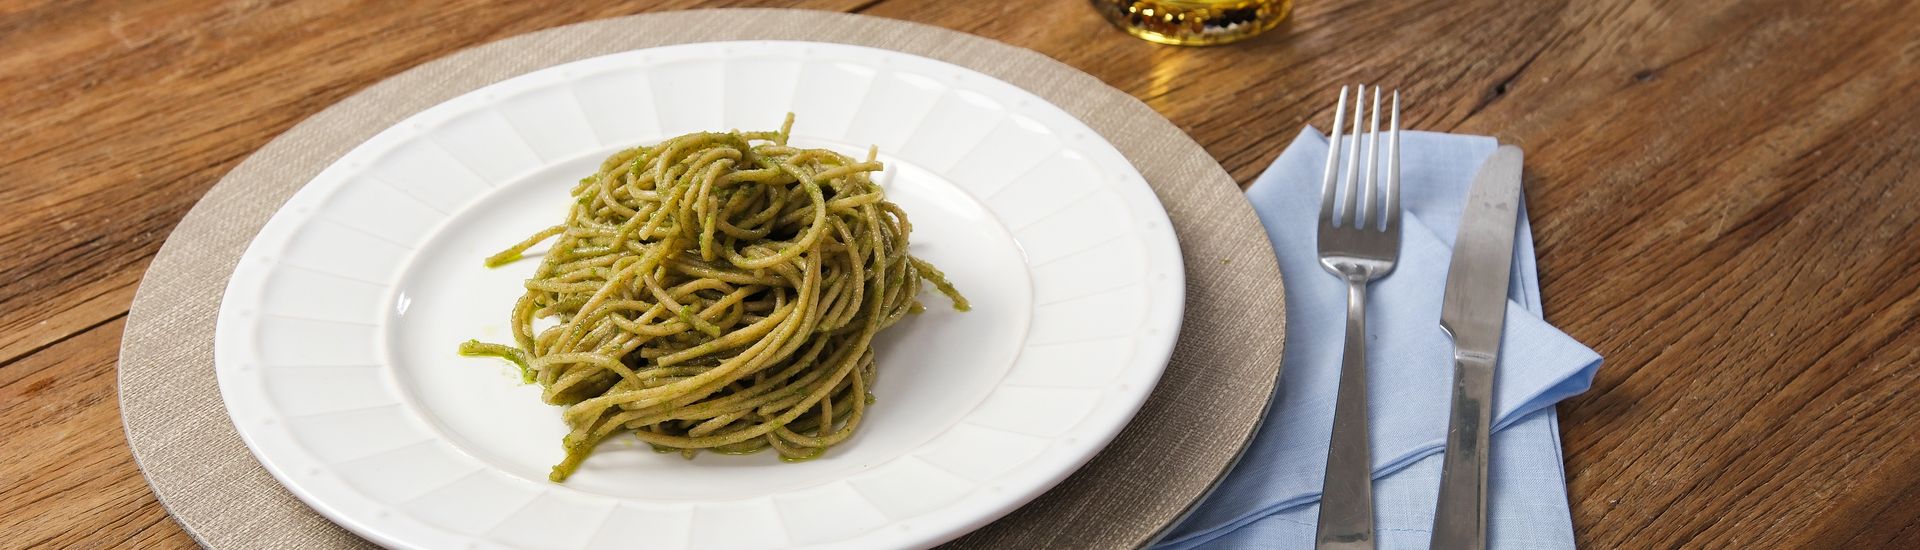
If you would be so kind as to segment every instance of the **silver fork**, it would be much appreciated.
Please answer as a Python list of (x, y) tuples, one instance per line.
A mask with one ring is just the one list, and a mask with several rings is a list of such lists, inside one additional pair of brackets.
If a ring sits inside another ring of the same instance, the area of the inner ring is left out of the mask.
[[(1400, 250), (1399, 163), (1399, 100), (1397, 90), (1393, 92), (1383, 209), (1375, 213), (1381, 98), (1381, 90), (1375, 86), (1364, 179), (1357, 181), (1362, 119), (1367, 87), (1361, 84), (1355, 92), (1352, 149), (1347, 155), (1345, 176), (1341, 186), (1344, 201), (1336, 201), (1335, 182), (1340, 179), (1339, 162), (1343, 148), (1341, 130), (1347, 107), (1348, 88), (1342, 87), (1326, 164), (1317, 236), (1321, 265), (1348, 283), (1346, 333), (1331, 440), (1316, 533), (1316, 549), (1370, 549), (1374, 547), (1370, 461), (1365, 346), (1366, 334), (1365, 311), (1367, 284), (1392, 272)], [(1344, 203), (1336, 218), (1336, 202)]]

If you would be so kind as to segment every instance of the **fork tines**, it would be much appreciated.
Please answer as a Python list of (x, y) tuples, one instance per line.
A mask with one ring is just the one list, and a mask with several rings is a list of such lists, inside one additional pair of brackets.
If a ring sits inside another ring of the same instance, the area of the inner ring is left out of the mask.
[[(1359, 179), (1361, 124), (1362, 118), (1369, 118), (1365, 109), (1367, 85), (1354, 86), (1354, 97), (1351, 151), (1346, 151), (1346, 169), (1342, 179), (1338, 160), (1349, 146), (1341, 139), (1347, 108), (1349, 87), (1343, 85), (1337, 104), (1322, 189), (1321, 224), (1331, 227), (1368, 227), (1379, 230), (1390, 230), (1397, 226), (1399, 218), (1399, 93), (1392, 90), (1386, 174), (1385, 204), (1378, 215), (1374, 210), (1376, 186), (1382, 92), (1379, 87), (1372, 87), (1373, 98), (1365, 156), (1365, 178)], [(1339, 196), (1344, 198), (1337, 218), (1335, 214), (1336, 189), (1335, 183), (1341, 181)]]

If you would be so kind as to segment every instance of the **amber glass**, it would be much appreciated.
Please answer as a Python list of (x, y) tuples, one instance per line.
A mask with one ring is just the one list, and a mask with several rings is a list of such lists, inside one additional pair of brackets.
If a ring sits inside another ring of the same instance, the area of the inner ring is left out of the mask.
[(1285, 19), (1290, 11), (1292, 0), (1091, 0), (1094, 7), (1116, 26), (1138, 37), (1159, 43), (1179, 45), (1209, 45), (1229, 43), (1254, 36), (1273, 28)]

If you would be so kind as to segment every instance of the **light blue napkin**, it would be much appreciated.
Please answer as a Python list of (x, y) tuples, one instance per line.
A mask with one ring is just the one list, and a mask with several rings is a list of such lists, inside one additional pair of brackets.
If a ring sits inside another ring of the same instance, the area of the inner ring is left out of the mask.
[[(1345, 313), (1345, 284), (1318, 265), (1315, 226), (1328, 139), (1309, 127), (1246, 192), (1268, 232), (1286, 282), (1288, 339), (1283, 374), (1269, 416), (1238, 466), (1198, 508), (1159, 543), (1158, 548), (1311, 548), (1330, 433)], [(1467, 190), (1477, 170), (1498, 145), (1492, 138), (1406, 131), (1402, 140), (1403, 245), (1395, 272), (1371, 285), (1368, 308), (1368, 364), (1376, 529), (1380, 548), (1426, 548), (1430, 537), (1450, 394), (1452, 344), (1437, 325), (1447, 269)], [(1601, 357), (1542, 320), (1533, 243), (1523, 207), (1500, 362), (1496, 371), (1489, 507), (1489, 544), (1496, 548), (1573, 548), (1573, 541), (1554, 403), (1588, 389)]]

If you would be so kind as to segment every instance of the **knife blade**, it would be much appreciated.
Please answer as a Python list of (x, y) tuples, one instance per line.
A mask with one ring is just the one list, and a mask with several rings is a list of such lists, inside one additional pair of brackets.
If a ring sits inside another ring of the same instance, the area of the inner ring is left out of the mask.
[(1476, 550), (1485, 548), (1487, 469), (1493, 375), (1503, 331), (1520, 196), (1523, 153), (1517, 146), (1500, 146), (1481, 167), (1471, 185), (1448, 272), (1439, 324), (1454, 341), (1454, 369), (1449, 420), (1431, 548)]

